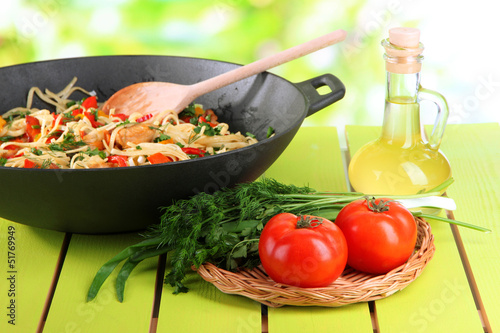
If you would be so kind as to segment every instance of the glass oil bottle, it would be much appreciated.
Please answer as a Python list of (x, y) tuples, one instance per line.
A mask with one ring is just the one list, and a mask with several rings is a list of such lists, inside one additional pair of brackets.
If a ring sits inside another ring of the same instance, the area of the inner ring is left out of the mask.
[[(447, 159), (439, 149), (443, 135), (449, 111), (445, 98), (438, 93), (421, 87), (420, 82), (420, 76), (423, 46), (420, 42), (420, 33), (418, 29), (410, 28), (394, 28), (389, 30), (389, 38), (381, 42), (386, 51), (384, 58), (386, 63), (387, 81), (384, 117), (381, 135), (378, 139), (363, 146), (353, 157), (350, 163), (348, 172), (351, 184), (355, 191), (370, 194), (405, 195), (427, 191), (441, 184), (451, 176), (451, 168)], [(433, 129), (428, 140), (420, 122), (420, 100), (430, 100), (437, 108), (437, 115)]]

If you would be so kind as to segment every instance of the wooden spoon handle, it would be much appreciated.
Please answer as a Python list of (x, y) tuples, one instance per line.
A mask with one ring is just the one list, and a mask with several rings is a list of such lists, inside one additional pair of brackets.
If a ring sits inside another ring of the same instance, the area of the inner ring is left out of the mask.
[(309, 41), (261, 59), (249, 64), (195, 84), (191, 85), (191, 93), (193, 99), (199, 96), (223, 87), (256, 74), (260, 73), (277, 66), (290, 61), (337, 43), (344, 40), (347, 34), (344, 30), (340, 29)]

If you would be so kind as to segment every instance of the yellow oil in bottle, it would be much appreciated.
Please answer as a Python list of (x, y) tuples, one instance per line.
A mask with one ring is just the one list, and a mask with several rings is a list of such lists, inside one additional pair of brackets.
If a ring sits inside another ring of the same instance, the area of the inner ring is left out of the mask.
[(437, 149), (432, 149), (422, 138), (419, 116), (419, 104), (412, 102), (413, 98), (407, 97), (398, 97), (386, 102), (384, 122), (381, 136), (376, 140), (365, 145), (354, 155), (349, 166), (349, 179), (355, 191), (371, 194), (396, 194), (400, 195), (415, 194), (421, 191), (427, 191), (441, 184), (451, 176), (451, 168), (445, 156)]

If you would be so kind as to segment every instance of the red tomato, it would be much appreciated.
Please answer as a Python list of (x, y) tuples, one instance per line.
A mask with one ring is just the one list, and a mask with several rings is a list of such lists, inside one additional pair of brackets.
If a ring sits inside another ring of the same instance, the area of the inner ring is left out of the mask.
[(339, 277), (346, 265), (347, 257), (347, 243), (340, 229), (330, 221), (319, 217), (309, 216), (298, 216), (288, 213), (282, 213), (271, 218), (262, 231), (259, 242), (259, 255), (263, 266), (266, 272), (275, 282), (307, 288), (327, 286)]
[(335, 223), (343, 232), (347, 242), (349, 251), (347, 264), (353, 268), (367, 273), (378, 274), (384, 274), (405, 263), (413, 253), (417, 237), (417, 227), (413, 216), (410, 211), (398, 202), (388, 199), (372, 199), (358, 200), (350, 203), (341, 210), (336, 218)]

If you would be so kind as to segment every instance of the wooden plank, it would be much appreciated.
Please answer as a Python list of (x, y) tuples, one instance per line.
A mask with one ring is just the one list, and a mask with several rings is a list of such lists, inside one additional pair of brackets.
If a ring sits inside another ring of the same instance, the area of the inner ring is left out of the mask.
[[(0, 304), (2, 311), (2, 319), (0, 323), (0, 332), (35, 332), (40, 320), (53, 278), (64, 237), (64, 233), (57, 232), (34, 228), (5, 220), (0, 218), (0, 264), (2, 275), (0, 282)], [(10, 240), (15, 243), (9, 243), (9, 236), (13, 236)]]
[(370, 316), (369, 308), (367, 303), (360, 303), (336, 308), (318, 307), (294, 307), (290, 306), (279, 308), (268, 308), (269, 324), (269, 333), (284, 332), (373, 332)]
[(478, 291), (487, 316), (486, 327), (489, 323), (489, 332), (495, 332), (500, 331), (500, 288), (497, 280), (500, 275), (500, 236), (498, 224), (500, 220), (500, 169), (500, 127), (498, 123), (489, 123), (485, 124), (448, 125), (442, 147), (452, 166), (453, 175), (456, 181), (447, 192), (456, 201), (458, 208), (454, 213), (455, 219), (490, 228), (493, 232), (489, 234), (480, 233), (460, 227), (459, 230)]
[(125, 291), (124, 302), (120, 304), (117, 300), (114, 285), (118, 270), (115, 270), (102, 287), (96, 298), (90, 302), (86, 302), (86, 294), (96, 272), (103, 264), (116, 254), (128, 246), (136, 243), (142, 239), (136, 234), (120, 234), (118, 235), (72, 235), (70, 243), (44, 329), (45, 332), (145, 332), (149, 331), (155, 288), (157, 258), (150, 258), (140, 263), (130, 275)]
[(189, 288), (189, 292), (176, 295), (172, 294), (173, 288), (164, 284), (159, 313), (157, 332), (211, 332), (216, 333), (225, 332), (261, 333), (261, 304), (242, 296), (225, 294), (221, 292), (213, 285), (201, 279), (196, 272), (189, 272), (184, 283)]
[[(441, 222), (430, 221), (435, 238), (436, 254), (419, 278), (402, 291), (382, 300), (375, 302), (378, 322), (381, 332), (482, 332), (482, 326), (475, 307), (473, 296), (469, 288), (467, 278), (449, 225)], [(380, 133), (380, 127), (352, 126), (347, 126), (346, 131), (351, 156), (365, 143), (378, 137)], [(455, 144), (453, 141), (448, 144)]]
[[(298, 133), (284, 153), (271, 167), (265, 174), (282, 182), (298, 185), (308, 185), (320, 191), (347, 191), (341, 152), (336, 129), (324, 127), (302, 127)], [(289, 332), (372, 332), (372, 327), (368, 303), (364, 303), (337, 308), (299, 307), (268, 308), (269, 333)]]

